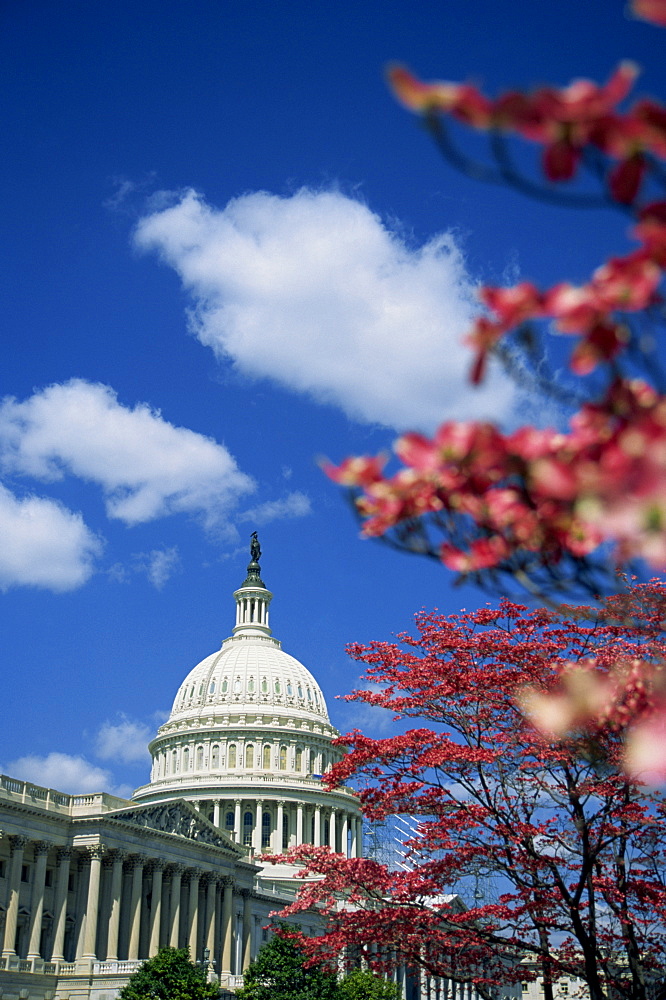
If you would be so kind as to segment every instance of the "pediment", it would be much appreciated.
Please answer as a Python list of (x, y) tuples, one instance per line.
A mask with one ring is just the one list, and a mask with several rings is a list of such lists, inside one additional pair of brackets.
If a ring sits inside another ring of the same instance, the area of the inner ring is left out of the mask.
[(232, 840), (209, 821), (199, 814), (195, 808), (183, 799), (164, 803), (140, 805), (115, 811), (106, 815), (110, 818), (139, 827), (177, 836), (200, 843), (232, 851), (240, 855), (244, 853)]

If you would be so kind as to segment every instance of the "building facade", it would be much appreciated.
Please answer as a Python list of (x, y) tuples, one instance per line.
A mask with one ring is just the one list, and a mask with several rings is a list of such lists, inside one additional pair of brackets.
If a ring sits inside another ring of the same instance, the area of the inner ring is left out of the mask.
[[(111, 1000), (137, 966), (165, 945), (188, 946), (193, 958), (204, 963), (225, 990), (233, 991), (264, 939), (270, 912), (287, 903), (294, 893), (293, 866), (264, 864), (261, 856), (303, 843), (326, 845), (349, 856), (360, 856), (362, 848), (361, 812), (352, 789), (325, 790), (320, 777), (340, 756), (322, 692), (311, 672), (284, 651), (268, 625), (271, 594), (261, 579), (259, 545), (254, 535), (246, 580), (235, 593), (236, 621), (231, 636), (187, 675), (176, 695), (170, 717), (151, 743), (151, 780), (126, 801), (107, 794), (70, 795), (0, 775), (0, 996), (5, 1000)], [(304, 930), (316, 933), (317, 915), (303, 921)]]

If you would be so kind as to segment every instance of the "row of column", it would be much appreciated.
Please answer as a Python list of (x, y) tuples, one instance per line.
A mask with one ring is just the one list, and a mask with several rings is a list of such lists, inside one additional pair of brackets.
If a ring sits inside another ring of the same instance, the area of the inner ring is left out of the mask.
[[(242, 968), (246, 969), (251, 957), (251, 894), (248, 888), (234, 889), (233, 879), (213, 871), (165, 863), (162, 859), (105, 850), (104, 845), (96, 845), (75, 853), (89, 870), (87, 879), (81, 879), (76, 896), (75, 913), (68, 912), (69, 879), (73, 848), (58, 848), (53, 913), (53, 941), (50, 955), (40, 955), (47, 855), (52, 845), (45, 842), (33, 842), (34, 860), (29, 925), (28, 959), (40, 958), (51, 961), (136, 959), (150, 957), (167, 944), (177, 947), (188, 946), (193, 957), (199, 957), (205, 946), (215, 960), (219, 971), (231, 973), (234, 953), (234, 896), (242, 898)], [(9, 836), (11, 856), (2, 955), (14, 956), (18, 923), (21, 876), (27, 837)], [(65, 955), (67, 926), (73, 919), (78, 930), (75, 954)]]
[[(317, 846), (330, 846), (333, 851), (352, 857), (362, 857), (362, 819), (360, 815), (340, 809), (317, 804), (309, 807), (300, 802), (295, 803), (295, 830), (294, 825), (294, 805), (286, 800), (270, 800), (214, 799), (210, 800), (194, 800), (196, 809), (209, 811), (212, 801), (212, 822), (230, 834), (237, 843), (252, 847), (257, 854), (264, 850), (279, 854), (288, 847), (299, 846), (304, 843), (311, 843)], [(271, 817), (268, 835), (269, 842), (265, 843), (264, 815)], [(287, 841), (285, 845), (283, 834), (285, 815), (288, 819)], [(252, 826), (248, 828), (245, 819), (247, 813), (252, 813)], [(233, 811), (233, 829), (227, 822), (227, 816)]]

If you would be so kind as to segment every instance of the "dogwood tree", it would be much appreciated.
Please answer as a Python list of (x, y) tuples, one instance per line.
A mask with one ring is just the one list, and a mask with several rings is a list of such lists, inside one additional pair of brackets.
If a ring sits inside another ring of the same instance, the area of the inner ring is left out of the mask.
[[(430, 436), (406, 432), (396, 442), (397, 471), (387, 469), (385, 457), (358, 456), (326, 468), (332, 479), (352, 489), (365, 536), (386, 538), (398, 547), (438, 558), (452, 571), (503, 593), (510, 579), (537, 593), (579, 585), (591, 596), (602, 590), (608, 565), (640, 558), (661, 569), (666, 563), (666, 382), (654, 345), (665, 324), (661, 287), (666, 264), (666, 108), (653, 99), (629, 99), (639, 69), (629, 62), (621, 64), (603, 85), (580, 79), (563, 88), (547, 87), (528, 93), (510, 91), (491, 98), (469, 83), (423, 82), (402, 66), (391, 69), (388, 78), (399, 101), (420, 116), (447, 160), (474, 179), (513, 186), (518, 193), (573, 207), (615, 208), (627, 218), (631, 249), (602, 262), (588, 280), (575, 284), (564, 280), (544, 289), (526, 280), (513, 287), (484, 287), (480, 294), (483, 311), (468, 334), (471, 382), (482, 381), (490, 355), (500, 360), (512, 372), (528, 373), (537, 392), (554, 395), (570, 414), (569, 429), (525, 426), (508, 434), (490, 423), (450, 421)], [(544, 344), (553, 332), (571, 339), (570, 378), (565, 383), (552, 377)], [(461, 125), (488, 136), (488, 161), (471, 159), (458, 137)], [(666, 25), (665, 0), (633, 0), (635, 14)], [(515, 158), (514, 145), (536, 144), (542, 151), (535, 177), (523, 169), (524, 150)]]
[[(609, 599), (600, 609), (569, 607), (561, 614), (545, 608), (534, 610), (506, 601), (461, 615), (418, 614), (416, 635), (401, 635), (398, 642), (351, 646), (351, 655), (365, 665), (370, 687), (348, 697), (391, 710), (399, 720), (417, 720), (418, 727), (384, 739), (373, 739), (357, 731), (342, 738), (350, 750), (325, 779), (330, 786), (356, 779), (365, 815), (372, 820), (406, 814), (418, 820), (418, 832), (408, 843), (408, 869), (395, 869), (369, 858), (346, 859), (325, 849), (303, 844), (290, 855), (304, 865), (303, 876), (315, 875), (286, 914), (316, 905), (329, 916), (325, 935), (300, 942), (307, 954), (321, 960), (346, 955), (379, 971), (402, 964), (461, 983), (473, 983), (483, 996), (492, 996), (492, 988), (530, 978), (530, 965), (543, 979), (545, 1000), (552, 1000), (554, 982), (564, 975), (582, 978), (593, 1000), (609, 997), (646, 998), (648, 982), (666, 962), (666, 803), (660, 794), (623, 773), (622, 763), (637, 715), (649, 714), (652, 691), (659, 687), (666, 642), (662, 628), (666, 607), (666, 589), (655, 583), (634, 587), (628, 595)], [(556, 699), (568, 670), (588, 681), (579, 688), (580, 716), (561, 718), (552, 711), (538, 729), (526, 721), (516, 703), (516, 691), (536, 707), (541, 696)], [(494, 900), (467, 898), (467, 908), (456, 906), (450, 892), (471, 877), (494, 880), (499, 890)], [(608, 715), (590, 724), (584, 698), (599, 702), (597, 687), (608, 691)], [(643, 684), (645, 674), (654, 675), (654, 686)]]

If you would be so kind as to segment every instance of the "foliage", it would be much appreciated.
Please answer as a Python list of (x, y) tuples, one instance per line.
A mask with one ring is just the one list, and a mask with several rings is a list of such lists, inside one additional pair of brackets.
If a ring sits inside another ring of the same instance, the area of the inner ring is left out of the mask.
[(340, 981), (338, 991), (340, 1000), (401, 1000), (402, 993), (400, 989), (395, 983), (387, 981), (377, 976), (367, 969), (354, 969)]
[(263, 945), (256, 957), (244, 974), (244, 987), (236, 992), (238, 1000), (338, 1000), (338, 988), (336, 976), (317, 965), (304, 966), (307, 956), (298, 942), (294, 928), (284, 924), (279, 926), (279, 933)]
[[(305, 844), (290, 855), (321, 880), (306, 884), (286, 915), (318, 904), (329, 917), (326, 935), (301, 943), (306, 954), (329, 960), (343, 954), (362, 955), (378, 973), (399, 962), (461, 983), (472, 982), (483, 996), (491, 996), (492, 987), (530, 978), (520, 959), (530, 959), (544, 980), (546, 1000), (552, 997), (552, 984), (562, 976), (580, 977), (587, 983), (591, 1000), (613, 996), (645, 1000), (646, 978), (666, 961), (666, 802), (658, 793), (627, 778), (620, 768), (636, 714), (650, 711), (646, 689), (628, 685), (624, 702), (595, 727), (583, 716), (566, 722), (571, 734), (559, 740), (545, 726), (539, 731), (526, 722), (514, 700), (517, 689), (532, 697), (559, 691), (563, 675), (581, 663), (593, 684), (611, 684), (622, 664), (637, 663), (661, 676), (666, 643), (662, 630), (666, 591), (655, 583), (633, 588), (629, 596), (610, 597), (599, 609), (570, 607), (560, 614), (544, 608), (533, 610), (504, 600), (497, 606), (449, 616), (422, 613), (416, 616), (417, 635), (401, 635), (398, 642), (351, 646), (350, 653), (365, 665), (370, 687), (348, 697), (391, 710), (399, 719), (417, 719), (420, 726), (387, 739), (372, 739), (357, 731), (341, 739), (351, 750), (327, 778), (331, 785), (360, 781), (363, 811), (370, 820), (405, 814), (418, 820), (418, 832), (408, 843), (410, 870), (392, 870), (372, 859), (347, 859)], [(496, 898), (480, 900), (469, 891), (465, 909), (450, 895), (451, 887), (470, 885), (470, 879), (480, 885), (497, 882)]]
[(118, 996), (120, 1000), (217, 1000), (219, 988), (216, 984), (207, 982), (205, 971), (190, 960), (188, 949), (179, 949), (168, 947), (159, 951), (157, 955), (145, 961), (130, 978), (126, 986), (121, 989)]
[[(480, 292), (484, 310), (469, 333), (472, 382), (481, 381), (491, 354), (539, 392), (553, 394), (571, 415), (569, 431), (543, 430), (527, 425), (508, 435), (490, 423), (445, 422), (431, 438), (408, 432), (397, 441), (398, 472), (386, 474), (384, 458), (360, 456), (326, 468), (331, 478), (351, 489), (365, 535), (384, 538), (400, 548), (438, 558), (454, 572), (505, 594), (508, 578), (539, 594), (577, 586), (593, 596), (606, 588), (609, 552), (619, 564), (639, 557), (656, 567), (666, 566), (666, 381), (653, 347), (666, 317), (661, 293), (666, 262), (666, 108), (652, 98), (626, 102), (638, 71), (632, 63), (622, 63), (603, 86), (580, 79), (561, 89), (546, 86), (531, 93), (510, 91), (492, 99), (471, 84), (421, 81), (403, 67), (394, 67), (388, 76), (397, 98), (420, 116), (447, 160), (474, 179), (510, 185), (522, 194), (578, 208), (615, 208), (631, 221), (635, 249), (601, 263), (589, 280), (577, 285), (564, 281), (544, 290), (527, 281), (510, 288), (486, 287)], [(566, 386), (549, 372), (544, 340), (554, 334), (571, 338), (570, 377)], [(471, 160), (456, 141), (461, 128), (479, 131), (488, 137), (490, 162)], [(543, 150), (535, 178), (518, 167), (512, 153), (514, 144), (537, 144)], [(634, 0), (635, 14), (664, 25), (664, 0)]]

